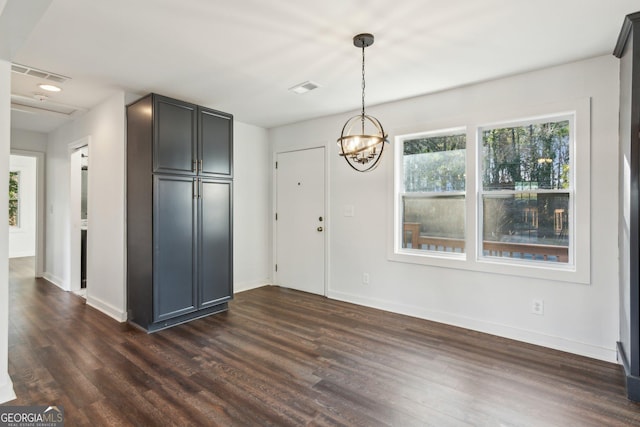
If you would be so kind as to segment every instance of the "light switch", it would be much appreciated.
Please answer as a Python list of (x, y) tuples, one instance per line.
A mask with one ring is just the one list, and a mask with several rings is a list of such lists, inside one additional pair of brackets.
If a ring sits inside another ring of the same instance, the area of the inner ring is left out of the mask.
[(346, 217), (354, 217), (355, 213), (354, 212), (354, 206), (352, 205), (345, 205), (343, 210), (345, 218)]

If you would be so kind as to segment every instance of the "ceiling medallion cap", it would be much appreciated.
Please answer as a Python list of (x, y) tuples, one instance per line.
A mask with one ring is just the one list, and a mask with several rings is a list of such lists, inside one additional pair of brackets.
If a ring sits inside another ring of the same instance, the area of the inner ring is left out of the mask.
[(365, 48), (372, 45), (374, 42), (374, 37), (372, 34), (368, 33), (364, 33), (354, 36), (353, 41), (354, 46), (358, 47), (359, 48)]

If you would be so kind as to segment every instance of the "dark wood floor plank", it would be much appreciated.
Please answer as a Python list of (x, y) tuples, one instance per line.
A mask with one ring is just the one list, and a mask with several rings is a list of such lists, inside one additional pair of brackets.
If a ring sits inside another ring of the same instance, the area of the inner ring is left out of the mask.
[(15, 259), (10, 262), (9, 370), (18, 399), (6, 404), (62, 405), (68, 426), (145, 426), (168, 425), (191, 426), (514, 426), (640, 426), (640, 406), (626, 399), (623, 370), (620, 366), (455, 327), (363, 307), (277, 287), (265, 287), (237, 294), (228, 311), (149, 335), (128, 325), (119, 323), (86, 305), (81, 297), (62, 291), (44, 280), (33, 278), (33, 259)]
[(144, 398), (142, 394), (128, 381), (126, 372), (122, 372), (106, 369), (99, 369), (87, 375), (92, 382), (101, 389), (105, 399), (111, 402), (111, 404), (124, 414), (126, 418), (136, 425), (152, 426), (157, 425), (162, 425), (167, 420), (163, 416), (153, 404)]
[(48, 368), (49, 372), (53, 379), (70, 399), (77, 407), (82, 407), (99, 400), (104, 397), (96, 385), (89, 381), (85, 375), (86, 371), (80, 371), (73, 363), (66, 348), (55, 346), (49, 346), (39, 350), (38, 355), (38, 362)]
[(211, 421), (206, 410), (187, 404), (189, 396), (182, 393), (176, 393), (172, 390), (166, 390), (163, 386), (155, 390), (149, 390), (144, 394), (144, 398), (152, 404), (158, 411), (162, 413), (168, 423), (183, 426), (202, 426), (209, 425)]
[[(86, 417), (91, 420), (93, 426), (107, 426), (130, 427), (134, 426), (133, 420), (128, 419), (126, 414), (122, 409), (117, 407), (108, 399), (104, 399), (90, 405), (83, 410)], [(68, 420), (69, 416), (64, 415)], [(66, 425), (71, 425), (68, 421)], [(67, 412), (65, 408), (65, 413)]]

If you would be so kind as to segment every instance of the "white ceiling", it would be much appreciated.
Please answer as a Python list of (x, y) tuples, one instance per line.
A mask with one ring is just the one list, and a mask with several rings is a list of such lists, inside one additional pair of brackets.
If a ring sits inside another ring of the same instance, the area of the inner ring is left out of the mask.
[[(239, 121), (267, 128), (330, 114), (358, 109), (360, 102), (361, 52), (352, 45), (352, 37), (359, 32), (372, 32), (376, 38), (375, 44), (366, 50), (367, 106), (387, 102), (612, 52), (625, 15), (640, 10), (640, 0), (366, 0), (233, 0), (54, 0), (13, 58), (14, 62), (70, 77), (62, 86), (64, 91), (49, 96), (52, 102), (88, 110), (119, 89), (141, 94), (155, 92), (229, 112)], [(13, 127), (49, 132), (68, 118), (14, 111), (11, 118)], [(32, 98), (40, 79), (12, 73), (12, 94)], [(318, 83), (323, 87), (300, 96), (286, 89), (308, 80)]]

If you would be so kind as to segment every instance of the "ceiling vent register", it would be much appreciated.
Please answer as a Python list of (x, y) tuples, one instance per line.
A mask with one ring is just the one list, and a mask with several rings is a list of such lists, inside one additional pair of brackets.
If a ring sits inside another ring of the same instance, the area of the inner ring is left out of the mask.
[(50, 72), (46, 71), (23, 65), (12, 63), (11, 68), (13, 72), (20, 74), (27, 75), (57, 83), (61, 84), (70, 79), (69, 77), (64, 76)]

